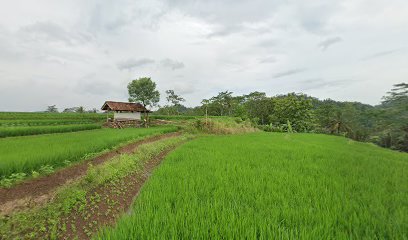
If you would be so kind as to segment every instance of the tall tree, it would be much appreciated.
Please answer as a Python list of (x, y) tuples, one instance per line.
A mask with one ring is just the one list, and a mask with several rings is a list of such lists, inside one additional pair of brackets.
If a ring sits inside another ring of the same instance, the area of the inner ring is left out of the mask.
[(380, 145), (401, 150), (408, 152), (408, 83), (400, 83), (394, 85), (394, 88), (383, 97), (383, 101), (380, 107), (381, 113), (379, 117), (382, 120), (378, 123), (380, 131), (379, 138), (380, 136)]
[(175, 94), (174, 90), (166, 90), (166, 95), (167, 93), (166, 99), (168, 103), (172, 104), (172, 105), (169, 109), (169, 111), (172, 107), (177, 114), (179, 113), (179, 107), (181, 107), (181, 102), (184, 102), (185, 100), (184, 98), (176, 94)]
[(57, 109), (56, 105), (50, 105), (52, 106), (47, 106), (47, 108), (46, 112), (54, 113), (58, 112), (58, 107)]
[[(151, 80), (151, 78), (145, 77), (131, 81), (127, 86), (129, 95), (129, 101), (132, 102), (138, 102), (142, 104), (145, 108), (149, 107), (153, 107), (156, 106), (160, 99), (160, 94), (156, 89), (156, 83)], [(148, 114), (146, 113), (145, 112), (146, 122), (148, 122)]]

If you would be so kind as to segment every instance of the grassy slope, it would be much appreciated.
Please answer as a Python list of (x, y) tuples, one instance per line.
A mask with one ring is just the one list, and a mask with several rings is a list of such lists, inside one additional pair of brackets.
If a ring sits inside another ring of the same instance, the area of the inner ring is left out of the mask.
[(73, 161), (79, 160), (88, 154), (99, 152), (105, 149), (110, 148), (125, 142), (142, 138), (146, 136), (168, 132), (175, 131), (177, 128), (170, 126), (164, 127), (157, 127), (145, 129), (143, 128), (115, 129), (100, 129), (89, 131), (33, 136), (6, 138), (0, 139), (0, 176), (7, 176), (11, 174), (20, 172), (29, 173), (33, 170), (37, 170), (43, 165), (62, 166), (66, 160)]
[(269, 239), (286, 238), (318, 239), (385, 238), (391, 239), (408, 238), (408, 154), (390, 151), (368, 144), (355, 142), (339, 137), (322, 135), (302, 134), (257, 133), (246, 135), (205, 137), (188, 143), (169, 155), (142, 190), (134, 205), (132, 215), (123, 217), (115, 228), (105, 230), (99, 237), (105, 239), (123, 239), (131, 237), (146, 239), (167, 239), (174, 238), (203, 239), (224, 237), (229, 238)]

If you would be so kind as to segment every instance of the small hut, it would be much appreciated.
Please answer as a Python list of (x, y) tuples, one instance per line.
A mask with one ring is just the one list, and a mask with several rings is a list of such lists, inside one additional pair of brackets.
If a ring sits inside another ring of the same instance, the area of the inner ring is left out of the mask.
[(114, 112), (114, 121), (134, 121), (141, 120), (141, 113), (149, 113), (150, 111), (145, 108), (142, 104), (138, 103), (122, 102), (106, 101), (103, 105), (101, 109), (108, 112)]

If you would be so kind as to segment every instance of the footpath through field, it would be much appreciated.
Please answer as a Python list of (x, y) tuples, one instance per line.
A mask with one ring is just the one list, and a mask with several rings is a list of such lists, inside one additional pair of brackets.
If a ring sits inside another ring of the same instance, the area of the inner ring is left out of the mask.
[(140, 145), (149, 143), (172, 137), (178, 136), (181, 134), (176, 132), (147, 138), (127, 145), (115, 150), (101, 155), (90, 160), (81, 162), (77, 164), (64, 168), (50, 175), (41, 177), (24, 182), (10, 189), (0, 189), (0, 212), (2, 215), (6, 215), (20, 208), (24, 208), (31, 205), (35, 205), (48, 201), (53, 195), (53, 190), (67, 183), (75, 180), (84, 175), (87, 171), (90, 165), (94, 166), (99, 165), (116, 156), (123, 154), (130, 154), (135, 152)]

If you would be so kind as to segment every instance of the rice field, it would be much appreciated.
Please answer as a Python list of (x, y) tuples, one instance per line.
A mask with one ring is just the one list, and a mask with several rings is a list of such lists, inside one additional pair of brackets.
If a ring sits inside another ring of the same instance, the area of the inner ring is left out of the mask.
[(65, 166), (67, 162), (74, 162), (90, 156), (94, 154), (126, 142), (144, 138), (149, 136), (176, 131), (178, 128), (171, 126), (165, 126), (161, 127), (141, 128), (113, 129), (98, 129), (90, 131), (86, 131), (69, 133), (58, 133), (54, 134), (6, 138), (0, 139), (0, 178), (15, 173), (30, 173), (37, 170), (46, 165), (53, 167)]
[(253, 133), (244, 135), (218, 136), (203, 137), (185, 144), (169, 155), (144, 186), (132, 208), (132, 212), (122, 217), (113, 228), (107, 228), (100, 232), (96, 239), (408, 239), (408, 154), (385, 149), (369, 144), (355, 142), (341, 137), (311, 134)]
[(42, 134), (57, 133), (72, 132), (88, 130), (97, 129), (101, 128), (101, 124), (75, 124), (75, 125), (43, 126), (29, 126), (7, 127), (0, 127), (0, 138), (9, 137), (19, 136), (34, 135)]
[(16, 121), (25, 120), (42, 120), (40, 119), (47, 120), (54, 119), (59, 120), (63, 119), (78, 120), (82, 119), (100, 121), (106, 119), (106, 114), (98, 113), (54, 113), (34, 112), (0, 112), (0, 120), (18, 120)]
[(89, 124), (101, 122), (101, 120), (83, 119), (30, 119), (26, 119), (24, 120), (0, 120), (0, 127), (4, 127), (25, 126), (47, 126), (62, 125), (83, 124)]

